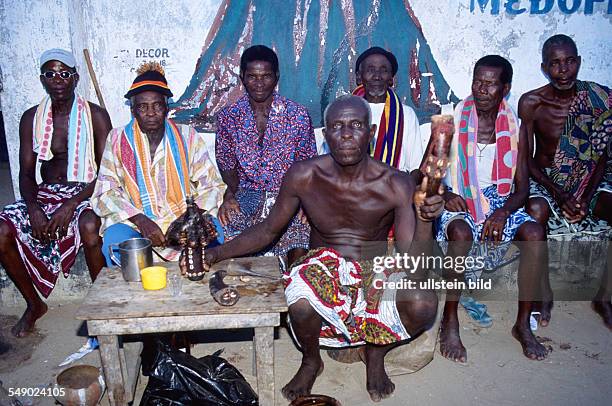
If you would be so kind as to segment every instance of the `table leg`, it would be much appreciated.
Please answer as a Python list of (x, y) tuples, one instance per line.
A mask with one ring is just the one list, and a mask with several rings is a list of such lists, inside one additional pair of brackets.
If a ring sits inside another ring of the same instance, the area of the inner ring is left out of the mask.
[(256, 377), (257, 376), (257, 372), (256, 353), (256, 348), (255, 335), (253, 336), (252, 355), (252, 367), (251, 374)]
[(102, 335), (98, 337), (100, 349), (100, 355), (110, 402), (111, 406), (123, 406), (127, 405), (123, 374), (121, 368), (118, 340), (117, 336), (110, 336)]
[(274, 388), (274, 327), (256, 327), (254, 333), (254, 342), (256, 370), (257, 388), (259, 399), (260, 406), (274, 406), (274, 397), (275, 393)]

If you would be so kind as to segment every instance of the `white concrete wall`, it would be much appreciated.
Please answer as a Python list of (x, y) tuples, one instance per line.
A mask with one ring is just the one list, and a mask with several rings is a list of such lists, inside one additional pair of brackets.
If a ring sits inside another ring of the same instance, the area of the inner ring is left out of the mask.
[[(152, 59), (164, 60), (168, 81), (176, 96), (180, 96), (190, 79), (210, 27), (222, 0), (183, 1), (171, 2), (160, 0), (145, 1), (139, 0), (0, 0), (0, 66), (2, 70), (4, 89), (0, 96), (2, 102), (13, 183), (15, 194), (19, 196), (17, 180), (19, 139), (18, 130), (21, 114), (28, 108), (38, 103), (45, 94), (38, 78), (39, 72), (38, 59), (43, 50), (56, 47), (72, 50), (76, 58), (81, 79), (77, 90), (94, 102), (98, 102), (86, 68), (82, 50), (88, 48), (93, 59), (93, 64), (113, 126), (119, 126), (129, 120), (129, 110), (123, 97), (135, 77), (135, 71), (141, 62)], [(166, 48), (168, 57), (160, 58), (137, 57), (137, 49)]]
[[(432, 52), (445, 78), (458, 97), (463, 98), (470, 93), (472, 67), (479, 58), (487, 54), (498, 54), (507, 58), (513, 65), (514, 77), (510, 101), (515, 107), (521, 94), (547, 83), (546, 79), (540, 70), (541, 48), (545, 40), (555, 34), (562, 33), (570, 36), (575, 40), (582, 58), (582, 65), (579, 76), (582, 80), (590, 80), (612, 86), (612, 74), (609, 67), (612, 50), (612, 14), (607, 13), (611, 1), (594, 2), (593, 15), (584, 15), (584, 4), (593, 0), (561, 0), (564, 4), (581, 3), (581, 7), (574, 13), (569, 15), (560, 11), (559, 0), (533, 0), (543, 4), (550, 1), (555, 3), (549, 13), (538, 15), (529, 14), (531, 0), (515, 0), (516, 6), (528, 9), (518, 16), (506, 13), (503, 5), (513, 1), (499, 0), (501, 10), (498, 15), (491, 15), (491, 6), (495, 0), (489, 0), (484, 14), (478, 6), (478, 0), (448, 0), (444, 1), (410, 0), (414, 13), (420, 21)], [(475, 3), (475, 11), (470, 11), (471, 1)]]
[[(188, 84), (222, 0), (185, 1), (137, 0), (0, 0), (0, 65), (4, 89), (0, 96), (4, 117), (14, 185), (17, 196), (18, 148), (18, 125), (22, 111), (39, 102), (44, 93), (38, 79), (38, 57), (46, 48), (59, 47), (73, 50), (78, 62), (81, 78), (78, 90), (93, 101), (97, 101), (84, 64), (82, 48), (89, 48), (109, 113), (115, 126), (125, 123), (130, 116), (123, 97), (134, 77), (134, 71), (141, 62), (150, 58), (141, 56), (139, 49), (167, 49), (166, 54), (155, 59), (164, 61), (170, 86), (178, 98)], [(515, 104), (521, 93), (547, 83), (539, 68), (541, 45), (546, 38), (556, 33), (566, 33), (576, 39), (583, 62), (580, 77), (612, 86), (612, 76), (608, 66), (612, 48), (612, 14), (608, 14), (612, 0), (539, 0), (543, 4), (552, 2), (551, 11), (541, 15), (529, 14), (531, 3), (538, 0), (446, 0), (382, 0), (408, 2), (420, 22), (429, 45), (446, 80), (459, 97), (465, 97), (469, 91), (472, 65), (484, 54), (497, 53), (509, 58), (516, 70), (510, 101)], [(562, 13), (559, 3), (570, 4), (581, 4), (573, 14)], [(508, 3), (515, 9), (528, 9), (520, 15), (511, 14), (503, 7)], [(501, 11), (491, 15), (491, 6), (497, 1)], [(593, 4), (593, 14), (585, 15), (586, 3)], [(478, 5), (479, 1), (486, 5), (483, 13)], [(287, 0), (288, 6), (294, 7), (293, 1)]]

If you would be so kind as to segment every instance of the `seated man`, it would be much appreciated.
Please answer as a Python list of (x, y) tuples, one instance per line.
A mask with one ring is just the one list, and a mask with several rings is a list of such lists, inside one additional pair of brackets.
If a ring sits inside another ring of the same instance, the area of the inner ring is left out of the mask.
[[(541, 68), (551, 83), (522, 95), (519, 104), (519, 114), (522, 120), (522, 129), (530, 139), (532, 152), (535, 143), (535, 155), (530, 153), (529, 168), (532, 179), (528, 207), (530, 214), (540, 223), (548, 226), (548, 234), (552, 236), (577, 236), (580, 232), (608, 240), (612, 221), (612, 169), (610, 151), (612, 127), (612, 91), (608, 88), (595, 83), (577, 80), (581, 60), (575, 43), (570, 37), (560, 34), (550, 38), (543, 44)], [(604, 276), (604, 283), (593, 301), (593, 309), (602, 316), (607, 327), (612, 329), (611, 281), (606, 281)]]
[[(218, 215), (225, 229), (226, 238), (231, 239), (250, 226), (265, 219), (276, 198), (284, 175), (293, 163), (316, 156), (316, 144), (310, 116), (304, 107), (278, 94), (274, 91), (279, 79), (278, 59), (273, 50), (260, 44), (246, 49), (241, 57), (240, 75), (246, 94), (235, 103), (223, 109), (217, 116), (216, 158), (223, 180), (228, 186)], [(296, 216), (281, 237), (268, 247), (263, 247), (261, 254), (268, 252), (277, 255), (287, 255), (290, 263), (305, 253), (308, 246), (309, 226), (300, 216)]]
[[(472, 94), (457, 106), (455, 112), (455, 122), (456, 130), (449, 159), (450, 165), (449, 177), (451, 189), (445, 193), (446, 207), (437, 223), (436, 240), (445, 242), (449, 240), (447, 255), (453, 257), (466, 256), (476, 241), (508, 242), (513, 241), (546, 241), (545, 229), (528, 215), (523, 208), (528, 193), (527, 142), (525, 137), (519, 138), (518, 119), (504, 98), (510, 90), (512, 77), (512, 67), (508, 61), (496, 54), (482, 57), (475, 65), (472, 82)], [(518, 315), (511, 334), (521, 343), (525, 355), (531, 359), (544, 359), (547, 352), (544, 346), (537, 341), (530, 330), (530, 315), (535, 305), (533, 301), (538, 291), (532, 291), (539, 281), (534, 276), (544, 271), (548, 263), (545, 243), (537, 244), (520, 244), (519, 285), (519, 302)], [(443, 356), (455, 361), (465, 362), (467, 358), (466, 350), (460, 339), (457, 312), (457, 304), (461, 294), (461, 290), (448, 290), (440, 333), (440, 350)], [(493, 270), (508, 249), (507, 243), (490, 251), (483, 243), (473, 246), (471, 257), (484, 250), (485, 267)]]
[(34, 287), (47, 299), (54, 286), (61, 270), (67, 276), (82, 243), (90, 275), (93, 281), (105, 262), (101, 254), (101, 240), (98, 235), (100, 220), (91, 210), (89, 204), (106, 137), (111, 127), (109, 115), (104, 109), (86, 100), (74, 92), (79, 79), (74, 55), (58, 48), (43, 52), (40, 61), (40, 80), (47, 94), (39, 105), (28, 109), (21, 118), (20, 127), (19, 183), (22, 200), (6, 207), (0, 214), (0, 262), (27, 302), (27, 309), (12, 331), (15, 336), (22, 337), (33, 331), (35, 323), (47, 310), (47, 306), (39, 297)]
[(368, 100), (372, 113), (372, 121), (378, 125), (378, 130), (374, 137), (370, 146), (370, 155), (376, 159), (380, 160), (401, 171), (412, 172), (419, 168), (424, 154), (421, 141), (419, 122), (414, 110), (410, 107), (401, 103), (400, 99), (393, 89), (395, 75), (398, 70), (398, 63), (396, 57), (391, 53), (379, 47), (372, 47), (362, 53), (357, 59), (355, 69), (358, 87), (352, 93)]
[[(286, 294), (292, 326), (303, 353), (302, 364), (294, 377), (282, 390), (284, 396), (291, 400), (309, 393), (316, 378), (323, 368), (318, 345), (341, 347), (366, 344), (367, 389), (373, 401), (377, 401), (390, 395), (395, 388), (384, 370), (384, 355), (398, 342), (416, 337), (432, 325), (437, 309), (437, 299), (434, 292), (415, 289), (381, 290), (373, 280), (381, 280), (373, 272), (373, 258), (387, 254), (386, 237), (391, 227), (395, 225), (397, 250), (401, 253), (409, 252), (412, 240), (431, 240), (431, 220), (442, 211), (442, 198), (438, 195), (425, 199), (421, 193), (415, 194), (415, 184), (411, 177), (369, 157), (367, 148), (376, 131), (376, 125), (370, 125), (370, 110), (364, 99), (348, 95), (339, 98), (326, 108), (324, 134), (331, 150), (330, 154), (294, 164), (284, 177), (279, 196), (268, 217), (227, 244), (206, 251), (206, 258), (209, 263), (258, 251), (279, 236), (301, 206), (312, 227), (309, 252), (285, 276)], [(415, 203), (418, 215), (416, 220), (413, 207), (413, 194), (420, 199)], [(401, 279), (402, 274), (396, 273), (389, 278)]]
[[(137, 71), (137, 76), (125, 97), (130, 101), (132, 118), (126, 126), (113, 129), (108, 137), (95, 190), (92, 199), (92, 208), (102, 218), (103, 252), (108, 266), (112, 265), (108, 248), (112, 244), (136, 237), (146, 237), (152, 241), (153, 246), (165, 246), (165, 233), (171, 223), (186, 210), (186, 198), (192, 195), (198, 206), (214, 215), (220, 202), (224, 187), (204, 144), (203, 139), (190, 126), (178, 125), (168, 118), (168, 98), (172, 96), (161, 66), (157, 63), (144, 63)], [(171, 259), (178, 259), (178, 250), (165, 250), (164, 256)]]

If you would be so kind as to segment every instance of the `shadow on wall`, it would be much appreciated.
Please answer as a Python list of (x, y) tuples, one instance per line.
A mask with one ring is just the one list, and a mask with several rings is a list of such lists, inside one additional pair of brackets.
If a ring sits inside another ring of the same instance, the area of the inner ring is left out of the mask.
[[(9, 158), (8, 157), (8, 153), (6, 139), (5, 130), (2, 111), (2, 106), (0, 102), (0, 162), (8, 162)], [(0, 92), (4, 91), (3, 90), (2, 76), (2, 72), (0, 69)]]
[(5, 131), (3, 118), (1, 106), (0, 107), (0, 162), (8, 162), (9, 158), (8, 157), (8, 152), (7, 148)]

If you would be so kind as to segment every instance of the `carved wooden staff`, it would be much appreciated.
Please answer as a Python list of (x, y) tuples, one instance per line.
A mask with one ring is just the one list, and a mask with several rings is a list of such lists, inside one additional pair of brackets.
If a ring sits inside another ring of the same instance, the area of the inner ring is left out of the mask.
[(454, 120), (452, 115), (435, 115), (431, 117), (431, 135), (426, 154), (426, 158), (420, 170), (429, 178), (425, 192), (428, 197), (438, 193), (441, 181), (445, 175), (448, 164), (450, 149), (455, 129), (454, 124)]
[(99, 103), (102, 108), (105, 108), (105, 104), (103, 98), (101, 90), (98, 83), (92, 63), (89, 51), (88, 49), (83, 49), (84, 56), (90, 77), (92, 81)]

